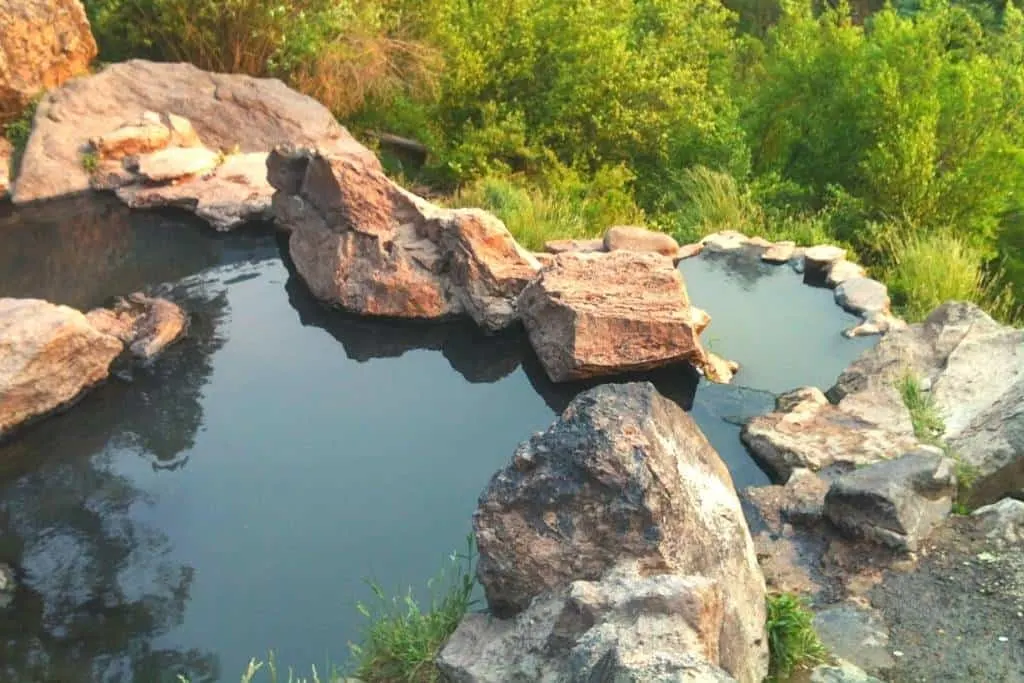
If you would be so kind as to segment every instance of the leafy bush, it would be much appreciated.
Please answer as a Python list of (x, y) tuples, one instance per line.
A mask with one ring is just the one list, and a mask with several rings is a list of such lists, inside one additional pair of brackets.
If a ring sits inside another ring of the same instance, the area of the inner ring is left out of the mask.
[(768, 596), (767, 603), (768, 613), (767, 622), (770, 656), (770, 680), (785, 680), (798, 668), (807, 667), (824, 662), (827, 652), (814, 630), (812, 624), (813, 616), (801, 599), (794, 595), (786, 593)]

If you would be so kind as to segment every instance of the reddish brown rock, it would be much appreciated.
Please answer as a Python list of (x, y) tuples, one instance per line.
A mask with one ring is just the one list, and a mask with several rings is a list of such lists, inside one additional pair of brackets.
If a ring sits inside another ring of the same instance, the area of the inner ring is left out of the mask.
[(670, 260), (656, 254), (619, 251), (606, 254), (563, 254), (524, 290), (519, 300), (519, 311), (534, 349), (552, 381), (558, 382), (648, 369), (683, 361), (702, 367), (707, 359), (698, 337), (711, 321), (705, 312), (691, 306), (683, 279)]
[(57, 87), (72, 77), (87, 71), (90, 62), (97, 55), (97, 46), (91, 32), (84, 8), (79, 0), (0, 0), (0, 124), (20, 116), (33, 97), (42, 91)]
[(24, 422), (57, 410), (69, 404), (88, 389), (107, 378), (110, 364), (122, 351), (122, 343), (114, 337), (97, 331), (80, 312), (65, 306), (56, 306), (40, 299), (0, 299), (0, 439)]
[(299, 273), (317, 298), (359, 314), (407, 318), (434, 319), (467, 314), (486, 330), (499, 330), (517, 320), (515, 302), (519, 293), (541, 268), (535, 256), (518, 245), (498, 218), (477, 209), (452, 210), (440, 208), (402, 189), (385, 176), (374, 157), (370, 163), (360, 154), (315, 152), (281, 147), (268, 158), (268, 177), (277, 190), (273, 200), (274, 216), (283, 229), (290, 231), (289, 251)]
[(336, 121), (330, 111), (311, 98), (295, 92), (276, 79), (259, 79), (241, 75), (208, 73), (186, 63), (158, 63), (136, 60), (110, 65), (98, 74), (70, 81), (60, 88), (47, 93), (40, 101), (34, 126), (21, 166), (13, 198), (16, 204), (88, 191), (91, 181), (80, 156), (91, 140), (109, 135), (124, 125), (153, 120), (149, 112), (158, 113), (160, 119), (172, 132), (172, 141), (179, 146), (190, 146), (188, 129), (180, 129), (174, 115), (188, 120), (199, 138), (212, 150), (233, 150), (241, 153), (268, 152), (276, 145), (288, 142), (339, 150), (361, 157), (366, 165), (378, 165), (374, 155), (355, 141)]
[(680, 247), (678, 252), (675, 257), (676, 261), (681, 261), (698, 256), (703, 251), (704, 245), (701, 243), (692, 243)]
[(606, 231), (603, 241), (604, 250), (611, 252), (619, 250), (656, 253), (672, 258), (677, 257), (679, 250), (679, 245), (672, 237), (664, 233), (654, 231), (638, 226), (613, 226)]

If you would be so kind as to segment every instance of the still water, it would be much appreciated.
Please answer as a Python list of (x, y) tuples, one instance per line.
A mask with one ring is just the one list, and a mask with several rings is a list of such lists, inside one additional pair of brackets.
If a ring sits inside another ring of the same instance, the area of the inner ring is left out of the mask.
[[(171, 680), (180, 672), (195, 681), (235, 681), (248, 658), (273, 648), (281, 662), (299, 665), (345, 662), (363, 623), (353, 604), (370, 596), (365, 579), (374, 579), (389, 591), (421, 586), (463, 545), (477, 497), (493, 472), (507, 461), (519, 441), (546, 427), (581, 387), (550, 385), (519, 332), (487, 338), (465, 324), (419, 325), (357, 319), (316, 305), (281, 257), (279, 240), (266, 229), (219, 236), (176, 215), (131, 214), (114, 203), (91, 200), (51, 204), (35, 210), (0, 206), (0, 296), (33, 296), (84, 308), (144, 287), (172, 298), (191, 312), (189, 339), (171, 348), (153, 368), (110, 381), (64, 415), (45, 420), (0, 447), (0, 561), (16, 566), (22, 584), (11, 607), (0, 611), (0, 681), (122, 682)], [(846, 341), (838, 333), (854, 320), (831, 303), (831, 292), (805, 287), (791, 269), (762, 266), (751, 258), (701, 258), (681, 264), (694, 300), (714, 317), (708, 336), (715, 351), (745, 365), (734, 387), (699, 386), (692, 373), (679, 368), (653, 375), (660, 389), (689, 409), (730, 466), (738, 487), (767, 481), (738, 443), (738, 422), (771, 408), (773, 393), (808, 383), (826, 387), (870, 340)]]

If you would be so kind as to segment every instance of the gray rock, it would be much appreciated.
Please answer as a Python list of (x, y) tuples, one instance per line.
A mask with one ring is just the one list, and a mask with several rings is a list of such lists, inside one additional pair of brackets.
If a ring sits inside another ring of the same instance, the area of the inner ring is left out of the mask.
[(726, 230), (706, 236), (700, 242), (707, 251), (712, 252), (723, 252), (734, 251), (742, 248), (749, 243), (749, 238), (742, 233), (732, 230)]
[(497, 473), (482, 496), (473, 521), (480, 553), (477, 574), (493, 613), (507, 618), (526, 610), (535, 598), (578, 581), (599, 581), (612, 568), (628, 560), (635, 560), (652, 575), (698, 576), (717, 583), (721, 591), (723, 615), (717, 658), (708, 660), (741, 681), (760, 681), (766, 672), (764, 581), (728, 470), (687, 413), (646, 383), (601, 386), (580, 394), (550, 428), (517, 448), (512, 464)]
[(978, 521), (980, 529), (985, 533), (986, 537), (994, 541), (1000, 546), (1024, 546), (1024, 502), (1010, 498), (1006, 498), (996, 503), (982, 507), (974, 511), (971, 516)]
[(747, 421), (741, 430), (741, 439), (758, 461), (777, 482), (786, 483), (794, 469), (803, 468), (818, 471), (833, 465), (861, 466), (893, 458), (916, 447), (919, 443), (913, 435), (900, 432), (851, 414), (830, 404), (820, 390), (809, 386), (780, 396), (777, 400), (776, 411)]
[(803, 261), (805, 279), (824, 282), (828, 275), (833, 263), (844, 260), (847, 254), (846, 249), (830, 245), (816, 245), (805, 250)]
[(0, 609), (4, 609), (12, 603), (17, 586), (13, 570), (9, 566), (4, 563), (0, 562)]
[(724, 618), (721, 587), (714, 581), (701, 577), (666, 574), (647, 575), (635, 561), (614, 569), (601, 581), (576, 581), (565, 588), (537, 597), (524, 612), (511, 619), (498, 619), (482, 614), (468, 614), (443, 648), (437, 663), (446, 680), (456, 683), (559, 683), (565, 681), (615, 681), (625, 683), (671, 683), (737, 680), (713, 663), (718, 654), (717, 642)]
[(834, 296), (836, 303), (849, 312), (862, 315), (888, 312), (891, 303), (886, 286), (878, 281), (864, 277), (857, 277), (844, 281), (836, 287)]
[(796, 244), (792, 241), (781, 241), (768, 247), (761, 257), (764, 262), (775, 264), (783, 264), (789, 262), (793, 257), (796, 250)]
[(856, 537), (863, 537), (899, 549), (915, 551), (921, 539), (949, 514), (956, 494), (956, 480), (953, 461), (929, 449), (921, 449), (896, 459), (856, 470), (840, 477), (833, 483), (825, 499), (825, 514), (837, 527)]
[(978, 506), (993, 502), (1024, 487), (1024, 331), (999, 324), (972, 303), (949, 302), (938, 307), (923, 323), (911, 325), (907, 330), (891, 332), (844, 371), (828, 394), (848, 413), (883, 424), (896, 431), (912, 432), (909, 416), (897, 388), (900, 378), (908, 372), (931, 386), (930, 395), (946, 426), (945, 439), (980, 474), (972, 490), (971, 503)]
[(820, 665), (812, 670), (810, 676), (810, 683), (884, 683), (879, 679), (871, 676), (861, 669), (847, 662), (841, 660), (834, 665)]
[(866, 277), (866, 270), (858, 264), (844, 260), (833, 262), (829, 268), (826, 283), (831, 287), (836, 287), (848, 280)]

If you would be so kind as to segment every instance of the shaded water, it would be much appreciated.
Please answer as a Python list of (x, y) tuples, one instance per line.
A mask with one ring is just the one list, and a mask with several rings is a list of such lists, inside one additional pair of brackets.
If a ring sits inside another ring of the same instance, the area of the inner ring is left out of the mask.
[[(214, 234), (175, 216), (130, 214), (115, 204), (90, 200), (17, 211), (0, 206), (0, 296), (38, 296), (85, 309), (113, 296), (156, 284), (192, 313), (191, 334), (150, 369), (104, 385), (64, 415), (40, 422), (0, 448), (0, 561), (16, 566), (23, 584), (11, 608), (0, 612), (0, 681), (162, 681), (182, 671), (196, 681), (235, 680), (248, 658), (274, 648), (282, 662), (301, 664), (343, 661), (362, 624), (353, 602), (370, 596), (363, 579), (373, 577), (388, 590), (422, 585), (463, 542), (477, 497), (493, 472), (506, 463), (518, 442), (546, 426), (581, 387), (550, 385), (520, 333), (487, 338), (465, 324), (419, 325), (357, 319), (318, 306), (280, 258), (278, 241), (270, 233)], [(745, 364), (737, 387), (699, 386), (690, 371), (676, 368), (654, 376), (661, 390), (688, 408), (728, 463), (739, 486), (766, 481), (738, 443), (738, 420), (771, 408), (772, 392), (809, 382), (827, 385), (867, 342), (845, 343), (838, 334), (852, 319), (831, 303), (831, 292), (806, 288), (790, 270), (743, 265), (738, 275), (702, 258), (682, 264), (694, 299), (713, 315), (713, 348)]]

